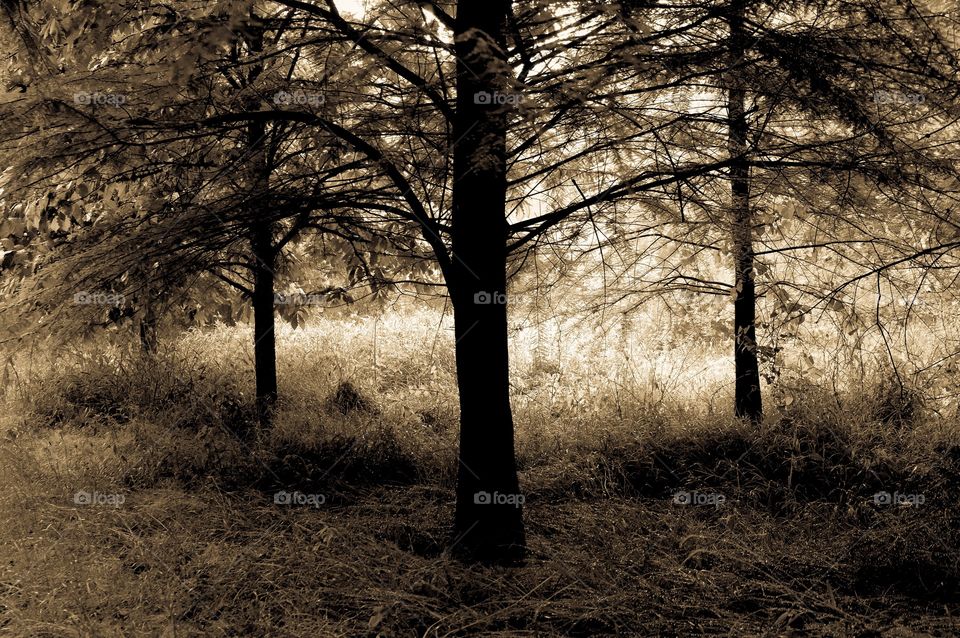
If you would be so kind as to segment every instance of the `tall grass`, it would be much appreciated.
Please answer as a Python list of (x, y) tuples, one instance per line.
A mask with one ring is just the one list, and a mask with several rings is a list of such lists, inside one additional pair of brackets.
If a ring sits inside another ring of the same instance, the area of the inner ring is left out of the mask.
[[(899, 391), (881, 365), (842, 388), (786, 373), (768, 390), (767, 419), (758, 427), (730, 419), (729, 361), (721, 350), (701, 343), (672, 341), (644, 322), (626, 321), (605, 332), (573, 318), (512, 326), (512, 389), (518, 453), (532, 555), (527, 568), (507, 571), (458, 565), (445, 552), (456, 468), (457, 402), (451, 321), (441, 311), (422, 309), (365, 318), (318, 318), (307, 329), (279, 331), (280, 410), (273, 432), (254, 429), (252, 345), (248, 327), (197, 330), (170, 341), (155, 359), (92, 343), (47, 358), (22, 359), (6, 395), (0, 446), (0, 542), (12, 549), (0, 572), (0, 624), (15, 635), (565, 635), (684, 635), (703, 632), (846, 635), (902, 624), (925, 630), (949, 626), (949, 601), (960, 583), (960, 523), (954, 498), (960, 488), (960, 431), (957, 420), (921, 397)], [(323, 508), (283, 508), (271, 502), (277, 489), (324, 494)], [(82, 507), (72, 501), (77, 490), (126, 495), (121, 507)], [(873, 496), (881, 491), (925, 496), (921, 507), (883, 506)], [(721, 494), (723, 506), (685, 507), (674, 502), (677, 493)]]

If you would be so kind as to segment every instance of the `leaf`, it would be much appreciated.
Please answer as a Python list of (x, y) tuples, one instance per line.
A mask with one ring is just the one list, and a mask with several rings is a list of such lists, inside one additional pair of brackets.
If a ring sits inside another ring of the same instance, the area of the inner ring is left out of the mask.
[(39, 200), (36, 200), (27, 205), (24, 212), (26, 223), (28, 229), (34, 229), (39, 228), (41, 220), (41, 209)]

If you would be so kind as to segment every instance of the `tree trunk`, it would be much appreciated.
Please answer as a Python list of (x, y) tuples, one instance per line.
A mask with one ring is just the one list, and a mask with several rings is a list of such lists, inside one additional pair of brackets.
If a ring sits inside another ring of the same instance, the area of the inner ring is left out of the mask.
[(273, 415), (278, 394), (277, 383), (274, 302), (274, 274), (275, 260), (272, 231), (269, 223), (258, 222), (253, 225), (251, 245), (254, 258), (253, 268), (254, 280), (253, 298), (254, 322), (254, 348), (256, 391), (256, 402), (259, 425), (264, 430), (272, 427)]
[(731, 167), (732, 231), (736, 294), (734, 302), (735, 415), (758, 423), (762, 417), (762, 407), (755, 324), (756, 304), (754, 257), (752, 241), (753, 217), (750, 205), (750, 180), (748, 160), (748, 124), (746, 116), (745, 84), (743, 80), (744, 40), (744, 6), (742, 0), (735, 0), (730, 17), (730, 67), (727, 72), (729, 134), (729, 151), (732, 163)]
[[(266, 146), (266, 124), (257, 121), (248, 123), (246, 142), (251, 158), (248, 192), (251, 215), (250, 229), (251, 234), (253, 289), (252, 301), (254, 313), (254, 356), (257, 417), (261, 431), (269, 430), (273, 424), (274, 412), (278, 395), (276, 361), (275, 308), (274, 280), (277, 251), (274, 244), (274, 225), (266, 219), (271, 168), (268, 164)], [(263, 49), (263, 30), (254, 26), (246, 32), (247, 43), (251, 51), (259, 54)], [(252, 86), (263, 69), (262, 61), (249, 66), (246, 81), (248, 86)], [(249, 97), (252, 109), (260, 109), (259, 99), (255, 93)], [(257, 19), (255, 12), (251, 10), (251, 22), (256, 25)]]
[(148, 289), (144, 292), (143, 307), (143, 314), (140, 320), (139, 327), (139, 335), (142, 353), (147, 356), (154, 356), (158, 351), (158, 319), (156, 309), (156, 302), (153, 298), (152, 291)]
[(504, 105), (483, 96), (508, 90), (503, 52), (508, 0), (481, 2), (459, 0), (457, 9), (456, 28), (457, 85), (456, 116), (453, 123), (454, 154), (452, 238), (454, 258), (448, 283), (454, 310), (457, 372), (461, 415), (458, 477), (453, 551), (466, 559), (510, 564), (523, 559), (525, 548), (522, 506), (515, 461), (513, 423), (510, 402), (506, 294), (506, 143), (507, 121)]

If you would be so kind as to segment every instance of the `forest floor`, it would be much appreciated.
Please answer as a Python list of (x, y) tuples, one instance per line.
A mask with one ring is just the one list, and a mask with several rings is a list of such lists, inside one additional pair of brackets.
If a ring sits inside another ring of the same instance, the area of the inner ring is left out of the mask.
[[(251, 432), (242, 360), (231, 366), (229, 335), (206, 336), (148, 364), (95, 356), (15, 380), (0, 425), (0, 635), (23, 636), (808, 636), (952, 636), (960, 634), (960, 448), (957, 422), (900, 411), (895, 422), (881, 408), (803, 395), (756, 427), (732, 421), (717, 410), (620, 393), (594, 405), (563, 384), (586, 383), (577, 374), (523, 367), (517, 373), (517, 442), (530, 558), (519, 569), (465, 565), (447, 555), (455, 463), (456, 417), (449, 355), (427, 360), (420, 340), (379, 357), (376, 379), (354, 372), (357, 359), (331, 348), (315, 354), (292, 342), (281, 351), (284, 406), (273, 433)], [(277, 491), (298, 492), (301, 504), (274, 503)], [(560, 389), (528, 402), (550, 379)], [(344, 337), (344, 352), (360, 346)]]

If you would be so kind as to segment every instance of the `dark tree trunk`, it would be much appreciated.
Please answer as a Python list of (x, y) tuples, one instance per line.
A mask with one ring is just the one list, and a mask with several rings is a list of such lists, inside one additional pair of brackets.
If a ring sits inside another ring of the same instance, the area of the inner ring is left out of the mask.
[(272, 426), (273, 414), (278, 393), (277, 384), (274, 301), (274, 276), (275, 258), (272, 233), (270, 223), (258, 222), (253, 225), (251, 243), (254, 260), (253, 266), (254, 284), (253, 294), (254, 326), (254, 349), (257, 415), (261, 429), (267, 429)]
[(736, 416), (758, 422), (762, 417), (762, 407), (756, 337), (756, 299), (754, 257), (752, 238), (754, 221), (750, 205), (750, 180), (748, 160), (748, 124), (746, 116), (746, 95), (742, 64), (744, 59), (744, 6), (742, 0), (735, 0), (730, 17), (730, 67), (727, 72), (729, 135), (729, 150), (731, 158), (732, 231), (736, 294), (734, 304), (735, 412)]
[[(272, 427), (275, 407), (278, 395), (276, 361), (275, 314), (275, 269), (277, 252), (274, 243), (274, 228), (272, 223), (265, 218), (267, 213), (270, 170), (267, 158), (266, 143), (266, 125), (262, 122), (250, 122), (247, 131), (247, 144), (251, 159), (248, 192), (251, 217), (250, 228), (251, 236), (253, 288), (252, 301), (254, 313), (254, 356), (257, 416), (260, 429), (264, 431)], [(263, 30), (254, 26), (246, 32), (247, 44), (252, 52), (259, 53), (263, 50)], [(252, 85), (263, 70), (262, 61), (248, 67), (247, 84)], [(250, 109), (256, 109), (260, 107), (257, 97), (252, 95)], [(257, 20), (255, 13), (251, 11), (251, 22), (255, 24)]]
[(504, 33), (509, 2), (505, 0), (483, 2), (459, 0), (456, 21), (456, 54), (458, 62), (456, 114), (453, 125), (454, 167), (452, 237), (454, 258), (448, 282), (454, 309), (457, 371), (461, 414), (459, 459), (453, 551), (466, 559), (509, 564), (523, 559), (525, 552), (525, 538), (514, 450), (514, 435), (509, 393), (509, 379), (506, 292), (506, 141), (507, 119), (504, 105), (477, 95), (508, 91), (503, 57)]
[(154, 356), (158, 351), (159, 346), (158, 327), (158, 318), (156, 310), (156, 302), (152, 297), (151, 291), (147, 290), (144, 296), (143, 305), (143, 314), (140, 320), (139, 327), (139, 335), (142, 354), (149, 356)]
[[(274, 287), (275, 255), (272, 224), (257, 217), (263, 214), (264, 197), (269, 185), (269, 172), (264, 151), (265, 125), (259, 122), (249, 124), (247, 143), (253, 158), (250, 184), (252, 271), (254, 284), (252, 298), (254, 314), (254, 356), (256, 395), (256, 406), (260, 430), (268, 430), (272, 425), (274, 411), (278, 393), (276, 365)], [(251, 71), (251, 82), (260, 69), (255, 66)], [(261, 49), (258, 39), (252, 48), (256, 51)]]

